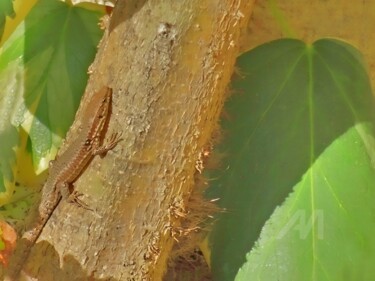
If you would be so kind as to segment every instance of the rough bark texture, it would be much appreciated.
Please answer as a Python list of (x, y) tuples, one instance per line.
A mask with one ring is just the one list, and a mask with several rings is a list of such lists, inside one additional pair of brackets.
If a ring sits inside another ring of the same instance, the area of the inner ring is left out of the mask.
[[(75, 184), (75, 188), (86, 195), (82, 198), (94, 211), (89, 211), (65, 202), (61, 203), (46, 226), (37, 244), (34, 248), (26, 268), (29, 274), (42, 280), (161, 280), (166, 267), (166, 262), (174, 240), (171, 236), (194, 184), (195, 165), (201, 150), (209, 140), (217, 124), (238, 50), (238, 38), (250, 15), (253, 0), (199, 0), (179, 1), (171, 0), (119, 1), (114, 9), (95, 61), (91, 68), (92, 72), (83, 104), (87, 102), (97, 89), (106, 84), (114, 90), (112, 115), (107, 135), (114, 131), (122, 131), (123, 141), (103, 159), (97, 156)], [(69, 135), (75, 134), (82, 114), (78, 113), (76, 121)], [(69, 145), (69, 139), (64, 145)]]

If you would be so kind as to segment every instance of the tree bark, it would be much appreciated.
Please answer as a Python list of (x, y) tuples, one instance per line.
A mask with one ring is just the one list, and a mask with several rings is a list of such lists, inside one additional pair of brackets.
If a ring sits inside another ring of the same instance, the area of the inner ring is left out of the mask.
[[(238, 41), (241, 30), (246, 25), (251, 12), (253, 1), (229, 0), (182, 1), (167, 0), (130, 1), (119, 0), (114, 9), (98, 51), (95, 61), (91, 67), (92, 73), (81, 106), (85, 105), (96, 91), (105, 85), (113, 88), (113, 108), (108, 128), (107, 137), (113, 132), (122, 132), (123, 141), (103, 158), (96, 157), (75, 183), (75, 189), (84, 194), (82, 198), (94, 211), (90, 211), (62, 201), (50, 219), (32, 252), (26, 268), (28, 273), (39, 280), (161, 280), (166, 267), (166, 263), (174, 241), (171, 235), (179, 223), (179, 218), (194, 186), (195, 165), (201, 151), (210, 138), (217, 125), (238, 51)], [(76, 133), (82, 117), (80, 111), (63, 147), (69, 146), (69, 139)]]

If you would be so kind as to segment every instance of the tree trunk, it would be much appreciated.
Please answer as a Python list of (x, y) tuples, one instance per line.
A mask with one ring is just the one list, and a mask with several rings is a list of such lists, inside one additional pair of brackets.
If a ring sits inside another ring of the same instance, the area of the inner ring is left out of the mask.
[[(174, 241), (171, 235), (179, 223), (179, 218), (194, 186), (194, 176), (199, 155), (216, 127), (226, 94), (226, 88), (231, 76), (238, 51), (238, 41), (241, 29), (246, 26), (254, 1), (229, 0), (181, 1), (172, 0), (126, 1), (119, 0), (106, 24), (107, 28), (94, 63), (91, 67), (92, 73), (81, 106), (85, 105), (94, 93), (104, 85), (113, 88), (113, 107), (106, 138), (113, 132), (121, 132), (123, 141), (103, 158), (96, 157), (75, 183), (75, 189), (84, 194), (82, 198), (94, 211), (87, 210), (65, 202), (61, 202), (44, 229), (28, 260), (26, 272), (39, 280), (161, 280), (166, 268), (166, 263)], [(82, 117), (80, 110), (63, 149), (69, 145), (69, 137), (75, 134)]]

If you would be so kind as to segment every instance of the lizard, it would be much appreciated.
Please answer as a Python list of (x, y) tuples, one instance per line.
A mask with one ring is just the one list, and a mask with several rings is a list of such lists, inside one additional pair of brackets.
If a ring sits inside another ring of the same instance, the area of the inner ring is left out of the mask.
[(102, 143), (110, 115), (110, 111), (112, 99), (112, 89), (108, 87), (104, 87), (94, 95), (84, 111), (82, 117), (82, 121), (79, 132), (75, 136), (65, 151), (58, 155), (54, 161), (50, 164), (48, 177), (42, 189), (41, 201), (38, 210), (38, 216), (35, 222), (30, 229), (25, 232), (19, 241), (14, 254), (14, 260), (11, 259), (8, 272), (9, 280), (16, 280), (26, 261), (33, 246), (39, 237), (45, 225), (63, 197), (70, 202), (74, 202), (81, 206), (86, 208), (85, 204), (77, 197), (81, 196), (76, 191), (70, 192), (70, 187), (77, 179), (95, 155), (102, 155), (114, 148), (121, 139), (121, 134), (115, 133), (103, 144)]

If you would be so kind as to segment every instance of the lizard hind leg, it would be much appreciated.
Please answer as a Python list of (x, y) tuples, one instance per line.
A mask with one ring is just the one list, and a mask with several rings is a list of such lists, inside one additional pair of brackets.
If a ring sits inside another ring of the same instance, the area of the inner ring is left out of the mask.
[(75, 204), (82, 208), (89, 210), (93, 210), (92, 209), (88, 207), (88, 204), (81, 200), (79, 197), (83, 196), (83, 194), (75, 190), (72, 192), (70, 192), (68, 184), (62, 184), (58, 186), (59, 188), (60, 193), (64, 200), (68, 201), (67, 202)]
[(88, 204), (81, 200), (79, 197), (84, 196), (82, 195), (84, 194), (79, 192), (75, 190), (68, 196), (67, 200), (68, 202), (73, 203), (84, 209), (92, 211), (94, 211), (93, 209), (88, 206)]

